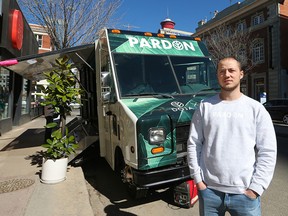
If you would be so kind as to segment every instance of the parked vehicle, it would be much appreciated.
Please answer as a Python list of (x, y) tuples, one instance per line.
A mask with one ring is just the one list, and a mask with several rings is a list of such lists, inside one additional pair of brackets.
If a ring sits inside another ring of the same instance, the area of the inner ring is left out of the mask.
[[(100, 155), (104, 157), (113, 170), (119, 174), (133, 196), (138, 197), (144, 195), (149, 188), (182, 182), (191, 179), (187, 162), (187, 141), (189, 133), (190, 123), (193, 113), (203, 99), (217, 93), (219, 88), (216, 75), (216, 69), (204, 44), (197, 37), (159, 34), (152, 33), (104, 29), (95, 44), (71, 48), (50, 53), (56, 57), (66, 55), (72, 60), (80, 73), (81, 86), (84, 90), (80, 111), (85, 131), (76, 136), (81, 140), (91, 143), (94, 137), (99, 138), (100, 150)], [(13, 67), (14, 71), (27, 74), (29, 70), (31, 76), (41, 75), (39, 68), (26, 64), (26, 57), (24, 61)], [(35, 58), (44, 65), (53, 66), (54, 57), (42, 54)]]
[(71, 109), (78, 109), (82, 106), (78, 103), (72, 103), (69, 105), (73, 108)]
[(187, 151), (187, 142), (192, 114), (202, 99), (216, 93), (215, 89), (219, 87), (216, 76), (216, 71), (209, 54), (203, 43), (191, 37), (173, 36), (157, 34), (147, 34), (140, 32), (106, 30), (101, 36), (96, 46), (96, 71), (96, 76), (101, 75), (101, 79), (96, 79), (98, 114), (98, 121), (100, 140), (100, 153), (114, 170), (122, 176), (123, 182), (127, 182), (131, 193), (137, 197), (139, 193), (145, 192), (150, 187), (186, 180), (190, 178), (189, 170), (186, 159)]
[(276, 121), (280, 121), (286, 124), (288, 124), (288, 99), (284, 99), (286, 98), (282, 99), (276, 99), (270, 100), (266, 102), (263, 104), (264, 106), (267, 110), (271, 116), (272, 120)]

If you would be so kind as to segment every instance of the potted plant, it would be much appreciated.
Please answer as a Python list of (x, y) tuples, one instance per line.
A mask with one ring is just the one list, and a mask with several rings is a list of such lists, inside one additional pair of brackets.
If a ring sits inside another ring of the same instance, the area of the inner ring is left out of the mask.
[(81, 89), (76, 87), (77, 79), (72, 71), (71, 72), (72, 67), (67, 57), (55, 59), (55, 70), (43, 73), (48, 83), (47, 87), (41, 89), (44, 94), (44, 102), (40, 103), (44, 106), (51, 106), (55, 113), (60, 116), (60, 123), (53, 122), (46, 125), (45, 128), (52, 128), (53, 130), (51, 137), (47, 139), (45, 144), (42, 145), (46, 150), (43, 155), (43, 159), (41, 177), (41, 182), (46, 183), (55, 183), (60, 182), (66, 179), (66, 175), (68, 163), (68, 157), (78, 148), (78, 144), (75, 141), (75, 137), (69, 134), (68, 128), (66, 126), (66, 116), (71, 114), (72, 108), (69, 104), (74, 103), (80, 103), (79, 97), (81, 93)]

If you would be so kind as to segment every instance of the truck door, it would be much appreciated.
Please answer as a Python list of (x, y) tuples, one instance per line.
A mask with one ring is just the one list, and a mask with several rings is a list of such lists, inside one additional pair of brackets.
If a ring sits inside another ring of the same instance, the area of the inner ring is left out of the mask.
[(100, 155), (106, 159), (110, 166), (112, 165), (111, 136), (110, 113), (110, 105), (111, 83), (112, 83), (111, 76), (111, 67), (109, 59), (109, 52), (107, 44), (107, 37), (104, 36), (103, 38), (100, 38), (96, 44), (95, 56), (96, 68), (96, 72), (97, 104), (98, 119), (99, 133)]
[(102, 86), (101, 84), (102, 104), (102, 112), (103, 112), (100, 118), (102, 118), (103, 128), (103, 132), (102, 130), (104, 136), (102, 140), (103, 140), (105, 144), (105, 148), (103, 145), (103, 149), (104, 147), (106, 152), (105, 157), (107, 161), (111, 166), (112, 164), (112, 132), (113, 128), (112, 127), (113, 115), (110, 109), (111, 86), (111, 76), (110, 72), (101, 72)]

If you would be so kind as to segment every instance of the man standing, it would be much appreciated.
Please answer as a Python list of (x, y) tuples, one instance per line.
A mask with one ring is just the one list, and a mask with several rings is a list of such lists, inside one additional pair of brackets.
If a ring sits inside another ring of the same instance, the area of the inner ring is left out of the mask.
[(277, 146), (275, 132), (270, 115), (260, 103), (244, 95), (240, 91), (240, 81), (244, 75), (240, 62), (233, 57), (228, 57), (219, 61), (217, 69), (217, 75), (219, 84), (221, 88), (220, 93), (208, 99), (203, 100), (194, 114), (191, 122), (190, 133), (188, 141), (188, 161), (191, 175), (197, 185), (199, 193), (199, 207), (200, 215), (224, 215), (227, 210), (231, 215), (256, 216), (261, 215), (260, 197), (267, 188), (271, 181), (275, 169)]

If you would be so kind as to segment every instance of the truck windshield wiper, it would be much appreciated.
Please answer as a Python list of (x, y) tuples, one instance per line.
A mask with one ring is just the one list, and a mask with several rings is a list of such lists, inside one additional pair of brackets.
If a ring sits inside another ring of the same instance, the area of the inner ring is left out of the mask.
[(140, 93), (136, 94), (127, 94), (124, 96), (160, 96), (166, 98), (174, 98), (172, 95), (160, 93)]

